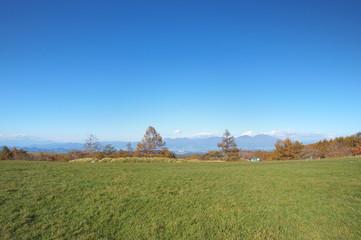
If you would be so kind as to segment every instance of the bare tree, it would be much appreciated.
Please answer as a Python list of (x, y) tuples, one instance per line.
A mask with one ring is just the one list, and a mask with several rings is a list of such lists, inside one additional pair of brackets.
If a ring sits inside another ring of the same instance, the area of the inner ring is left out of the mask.
[(127, 150), (130, 154), (131, 153), (135, 150), (133, 149), (131, 143), (129, 142), (126, 144)]
[(302, 159), (314, 159), (321, 158), (322, 156), (322, 152), (318, 149), (314, 147), (310, 146), (306, 146), (300, 151), (299, 156)]
[(87, 153), (95, 153), (100, 151), (101, 150), (101, 146), (99, 140), (96, 135), (92, 134), (90, 134), (88, 138), (85, 141), (85, 145), (84, 143), (83, 147)]
[(325, 153), (325, 156), (329, 158), (334, 158), (341, 157), (350, 156), (352, 155), (351, 148), (348, 147), (336, 142), (333, 142), (327, 146)]

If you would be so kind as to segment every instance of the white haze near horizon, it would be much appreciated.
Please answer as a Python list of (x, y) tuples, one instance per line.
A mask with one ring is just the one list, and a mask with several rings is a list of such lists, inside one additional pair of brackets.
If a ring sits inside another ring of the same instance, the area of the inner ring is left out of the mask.
[[(293, 140), (304, 141), (311, 141), (334, 138), (340, 136), (326, 133), (310, 132), (304, 132), (292, 130), (271, 130), (273, 131), (263, 132), (247, 131), (240, 134), (234, 134), (235, 137), (248, 136), (253, 137), (259, 135), (266, 135), (281, 139), (290, 138)], [(85, 133), (83, 138), (75, 139), (67, 139), (56, 137), (49, 138), (31, 135), (22, 133), (23, 134), (0, 134), (0, 140), (5, 141), (22, 141), (20, 140), (39, 142), (56, 142), (67, 143), (82, 142), (90, 135)], [(206, 132), (202, 132), (194, 134), (184, 134), (182, 130), (177, 129), (172, 133), (164, 134), (160, 133), (163, 138), (198, 138), (221, 137), (224, 133)], [(100, 141), (119, 141), (123, 142), (132, 141), (139, 141), (140, 139), (136, 140), (132, 139), (103, 139), (101, 136), (97, 135)]]

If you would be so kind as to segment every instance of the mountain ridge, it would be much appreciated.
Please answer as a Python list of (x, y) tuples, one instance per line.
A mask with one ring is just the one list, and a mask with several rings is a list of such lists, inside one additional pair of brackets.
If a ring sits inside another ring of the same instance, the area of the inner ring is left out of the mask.
[[(30, 152), (52, 152), (65, 153), (74, 150), (81, 150), (83, 147), (83, 143), (75, 142), (59, 142), (51, 140), (33, 139), (29, 137), (17, 137), (14, 139), (0, 139), (0, 146), (5, 145), (9, 147), (15, 147), (23, 149)], [(222, 141), (222, 137), (211, 136), (213, 137), (191, 138), (187, 137), (175, 138), (163, 138), (169, 150), (179, 154), (194, 153), (202, 153), (210, 151), (219, 150), (217, 144)], [(270, 151), (274, 149), (274, 145), (279, 137), (272, 136), (264, 134), (258, 134), (254, 136), (244, 135), (235, 138), (238, 147), (244, 150), (259, 150)], [(102, 141), (100, 145), (104, 146), (110, 144), (119, 149), (126, 149), (126, 145), (129, 141)], [(305, 144), (307, 144), (319, 141), (321, 139), (313, 139), (315, 140), (301, 141)], [(131, 142), (133, 148), (135, 149), (137, 142)]]

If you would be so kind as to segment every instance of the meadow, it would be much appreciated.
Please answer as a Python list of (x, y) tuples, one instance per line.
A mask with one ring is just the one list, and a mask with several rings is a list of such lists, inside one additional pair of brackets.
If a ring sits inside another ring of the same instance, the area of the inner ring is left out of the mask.
[(164, 163), (160, 162), (148, 163), (80, 163), (56, 162), (0, 161), (0, 239), (328, 239), (361, 239), (361, 158), (261, 162), (257, 163), (243, 162), (186, 162)]

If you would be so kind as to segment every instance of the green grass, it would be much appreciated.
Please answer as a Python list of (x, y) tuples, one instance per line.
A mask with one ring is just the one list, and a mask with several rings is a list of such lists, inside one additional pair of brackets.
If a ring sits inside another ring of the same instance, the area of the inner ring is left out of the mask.
[(218, 239), (361, 239), (361, 158), (348, 158), (348, 159), (246, 163), (82, 163), (0, 161), (0, 239)]

